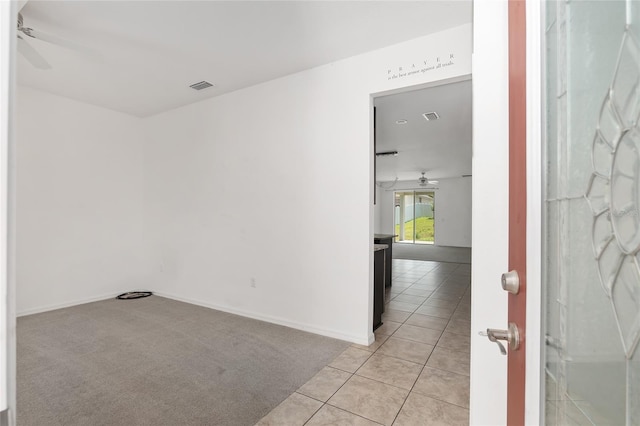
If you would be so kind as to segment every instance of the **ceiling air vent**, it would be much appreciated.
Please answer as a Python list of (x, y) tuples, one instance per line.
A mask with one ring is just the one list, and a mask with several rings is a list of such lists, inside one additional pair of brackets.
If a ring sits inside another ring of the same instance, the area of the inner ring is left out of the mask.
[(193, 89), (198, 90), (202, 90), (213, 86), (214, 85), (206, 81), (202, 81), (197, 83), (196, 83), (189, 86), (190, 87)]
[(423, 116), (427, 121), (436, 120), (440, 118), (438, 114), (435, 112), (428, 112), (422, 114)]

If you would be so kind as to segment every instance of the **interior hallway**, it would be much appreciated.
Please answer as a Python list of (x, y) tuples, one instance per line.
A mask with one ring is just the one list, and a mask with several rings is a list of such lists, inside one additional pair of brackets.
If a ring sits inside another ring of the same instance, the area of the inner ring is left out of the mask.
[(470, 306), (471, 302), (470, 284), (471, 268), (469, 264), (393, 259), (393, 286), (387, 290), (383, 325), (375, 331), (376, 341), (370, 346), (352, 345), (257, 424), (262, 425), (332, 425), (339, 424), (362, 425), (468, 425), (469, 411)]

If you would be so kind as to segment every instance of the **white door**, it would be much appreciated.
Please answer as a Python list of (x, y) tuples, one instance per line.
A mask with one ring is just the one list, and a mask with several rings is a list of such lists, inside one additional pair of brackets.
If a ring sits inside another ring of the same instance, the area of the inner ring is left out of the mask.
[(474, 44), (472, 62), (473, 120), (472, 257), (472, 293), (470, 403), (470, 423), (477, 425), (491, 425), (506, 424), (507, 409), (507, 357), (501, 355), (497, 345), (477, 333), (488, 328), (506, 329), (508, 299), (500, 284), (500, 276), (508, 269), (508, 207), (509, 203), (508, 184), (509, 177), (508, 68), (508, 16), (507, 2), (477, 1), (474, 5)]

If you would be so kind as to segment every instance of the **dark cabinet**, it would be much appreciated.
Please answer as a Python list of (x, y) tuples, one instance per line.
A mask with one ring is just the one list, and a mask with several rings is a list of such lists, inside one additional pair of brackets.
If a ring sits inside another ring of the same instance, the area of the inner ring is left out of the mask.
[(388, 246), (385, 252), (385, 260), (386, 266), (385, 270), (384, 287), (391, 287), (392, 283), (392, 250), (393, 240), (396, 236), (392, 234), (374, 234), (374, 244), (383, 244)]
[(386, 262), (385, 255), (386, 250), (383, 245), (376, 244), (374, 247), (374, 283), (373, 306), (373, 330), (375, 330), (382, 325), (382, 314), (384, 311), (385, 285), (384, 287), (385, 265)]

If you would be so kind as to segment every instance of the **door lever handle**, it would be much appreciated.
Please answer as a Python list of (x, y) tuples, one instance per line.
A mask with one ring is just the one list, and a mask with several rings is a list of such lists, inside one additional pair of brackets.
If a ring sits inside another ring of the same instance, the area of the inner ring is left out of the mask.
[(515, 323), (509, 323), (509, 327), (507, 330), (497, 329), (492, 329), (488, 328), (486, 332), (481, 332), (480, 334), (487, 337), (491, 342), (495, 342), (497, 344), (502, 355), (506, 355), (507, 353), (505, 346), (503, 345), (501, 341), (506, 341), (509, 345), (510, 350), (518, 350), (520, 346), (520, 335), (518, 329)]

